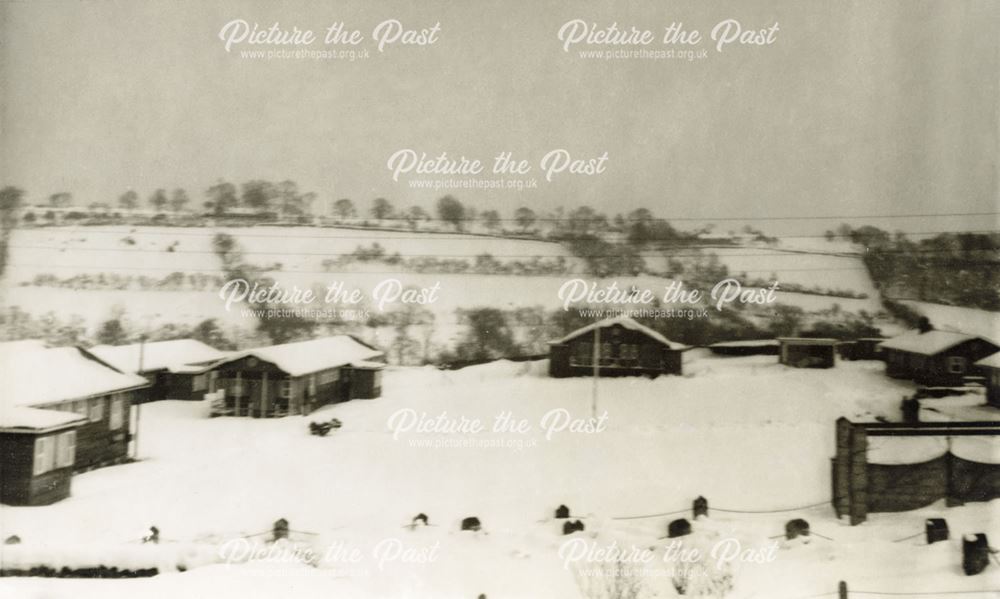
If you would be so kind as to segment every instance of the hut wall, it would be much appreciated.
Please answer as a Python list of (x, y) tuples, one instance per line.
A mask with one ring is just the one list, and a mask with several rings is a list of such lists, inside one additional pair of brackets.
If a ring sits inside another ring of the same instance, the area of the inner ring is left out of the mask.
[(91, 421), (89, 412), (87, 421), (77, 428), (76, 445), (76, 470), (87, 469), (120, 462), (128, 457), (128, 446), (130, 438), (131, 406), (138, 392), (122, 393), (122, 422), (118, 428), (111, 429), (112, 396), (102, 396), (86, 400), (89, 409), (95, 403), (100, 403), (101, 418), (95, 421)]
[[(601, 349), (599, 374), (606, 377), (669, 374), (682, 374), (682, 352), (670, 348), (640, 332), (620, 326), (613, 325), (600, 330)], [(590, 376), (594, 373), (593, 356), (594, 331), (590, 331), (564, 343), (550, 346), (550, 374), (555, 377), (578, 376)], [(631, 354), (624, 348), (635, 348), (635, 355)]]
[(823, 368), (829, 368), (834, 366), (835, 347), (831, 345), (813, 345), (789, 343), (783, 343), (780, 356), (780, 363), (796, 367)]
[(0, 433), (0, 459), (3, 465), (3, 474), (0, 478), (0, 502), (10, 505), (47, 505), (61, 500), (69, 496), (73, 467), (56, 468), (37, 476), (33, 476), (35, 439), (40, 435), (20, 433)]
[(868, 464), (867, 468), (868, 480), (868, 512), (893, 512), (913, 510), (930, 504), (947, 496), (948, 490), (948, 461), (949, 456), (945, 455), (930, 461), (916, 464), (894, 465)]

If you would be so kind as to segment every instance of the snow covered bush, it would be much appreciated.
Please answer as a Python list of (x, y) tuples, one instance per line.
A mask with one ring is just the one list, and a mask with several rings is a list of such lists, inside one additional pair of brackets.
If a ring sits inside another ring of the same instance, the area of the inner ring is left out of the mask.
[(590, 599), (638, 599), (649, 596), (641, 570), (636, 565), (621, 561), (611, 563), (604, 562), (583, 564), (575, 567), (573, 571), (574, 577), (583, 597)]

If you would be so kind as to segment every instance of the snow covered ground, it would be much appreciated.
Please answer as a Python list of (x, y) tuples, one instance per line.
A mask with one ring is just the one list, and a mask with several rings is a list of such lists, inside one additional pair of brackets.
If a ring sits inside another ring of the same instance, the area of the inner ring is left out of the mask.
[[(641, 583), (646, 597), (676, 597), (669, 573), (678, 567), (663, 538), (669, 520), (690, 515), (691, 501), (700, 494), (709, 499), (711, 518), (696, 521), (687, 547), (716, 548), (719, 557), (738, 545), (761, 563), (728, 562), (718, 569), (709, 558), (704, 573), (732, 572), (732, 597), (780, 599), (835, 592), (838, 580), (847, 580), (853, 590), (907, 592), (1000, 589), (1000, 566), (972, 578), (961, 574), (960, 535), (969, 531), (1000, 535), (999, 502), (946, 509), (938, 504), (913, 513), (877, 514), (855, 528), (836, 520), (829, 505), (834, 418), (894, 417), (910, 385), (884, 377), (880, 362), (841, 362), (831, 370), (797, 370), (778, 365), (773, 355), (723, 359), (698, 350), (685, 354), (685, 377), (604, 380), (597, 383), (597, 423), (588, 430), (580, 420), (590, 418), (593, 382), (587, 379), (548, 379), (545, 362), (495, 363), (454, 371), (401, 367), (386, 372), (382, 399), (344, 403), (306, 417), (260, 420), (204, 417), (204, 405), (165, 401), (141, 407), (140, 462), (76, 475), (71, 498), (49, 507), (0, 509), (0, 536), (20, 535), (23, 545), (2, 547), (5, 567), (42, 556), (77, 566), (96, 556), (126, 556), (135, 562), (159, 565), (164, 573), (154, 578), (129, 580), (1, 579), (0, 597), (56, 598), (165, 597), (478, 597), (597, 597), (580, 589), (595, 584), (596, 548), (654, 548)], [(266, 531), (277, 518), (288, 518), (293, 533), (289, 551), (246, 563), (226, 541)], [(953, 540), (925, 547), (920, 536), (897, 543), (892, 541), (922, 532), (925, 517), (948, 517)], [(771, 541), (793, 517), (807, 518), (815, 534), (810, 543)], [(587, 530), (564, 538), (551, 515), (558, 504), (567, 504)], [(323, 438), (307, 434), (307, 422), (332, 417), (342, 419), (344, 427)], [(136, 543), (150, 524), (159, 527), (164, 542), (153, 548)], [(284, 559), (292, 553), (301, 558), (306, 547), (321, 555), (312, 566)], [(478, 516), (483, 532), (459, 532), (460, 519)], [(404, 526), (422, 511), (433, 526), (411, 530)], [(766, 514), (735, 513), (801, 508)], [(222, 548), (236, 563), (223, 563)]]

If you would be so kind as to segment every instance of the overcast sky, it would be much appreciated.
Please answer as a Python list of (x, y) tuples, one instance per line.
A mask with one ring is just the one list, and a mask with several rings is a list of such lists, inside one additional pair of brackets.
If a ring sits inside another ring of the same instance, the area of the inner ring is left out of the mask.
[[(510, 212), (521, 204), (542, 208), (589, 204), (613, 214), (644, 205), (667, 217), (771, 217), (996, 211), (998, 206), (998, 137), (1000, 133), (1000, 2), (751, 1), (747, 2), (618, 2), (404, 2), (392, 7), (366, 0), (334, 2), (45, 1), (3, 3), (2, 182), (27, 189), (31, 203), (63, 190), (73, 193), (77, 203), (110, 202), (132, 187), (145, 197), (156, 188), (185, 187), (201, 202), (203, 190), (218, 180), (291, 179), (324, 201), (347, 196), (363, 204), (381, 195), (398, 204), (431, 204), (442, 192), (416, 190), (393, 180), (384, 163), (399, 148), (484, 159), (507, 150), (536, 163), (547, 151), (561, 147), (582, 158), (608, 152), (607, 171), (594, 177), (564, 176), (523, 192), (454, 191), (460, 201)], [(441, 24), (438, 42), (424, 47), (391, 46), (365, 60), (254, 60), (226, 50), (217, 35), (233, 19), (314, 30), (319, 34), (337, 20), (369, 37), (376, 23), (393, 18), (414, 29)], [(780, 25), (772, 46), (715, 48), (710, 40), (698, 45), (710, 54), (699, 61), (593, 60), (563, 50), (556, 34), (563, 23), (573, 18), (655, 31), (675, 21), (706, 36), (717, 22), (734, 17), (749, 29)], [(958, 219), (900, 219), (876, 223), (899, 229), (997, 228), (996, 217)], [(782, 227), (821, 229), (837, 222), (784, 223)]]

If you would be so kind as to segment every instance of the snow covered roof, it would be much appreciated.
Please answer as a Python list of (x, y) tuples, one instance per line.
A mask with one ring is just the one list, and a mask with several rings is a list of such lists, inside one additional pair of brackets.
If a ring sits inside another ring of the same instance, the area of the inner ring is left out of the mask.
[(922, 436), (920, 437), (877, 437), (869, 438), (867, 461), (872, 464), (893, 465), (923, 463), (940, 457), (949, 452), (962, 459), (985, 464), (1000, 464), (1000, 437), (988, 436), (957, 436), (953, 437), (935, 436)]
[(0, 376), (3, 392), (0, 396), (0, 412), (6, 412), (10, 407), (39, 405), (79, 399), (145, 386), (149, 383), (140, 376), (122, 373), (106, 365), (84, 350), (74, 347), (49, 348), (39, 345), (24, 344), (15, 352), (10, 347), (0, 348)]
[(85, 417), (79, 414), (46, 409), (18, 406), (4, 407), (0, 411), (0, 431), (7, 432), (37, 432), (61, 428), (85, 421)]
[(779, 342), (775, 339), (770, 339), (766, 340), (749, 340), (735, 341), (719, 342), (711, 344), (707, 347), (761, 347), (778, 346)]
[(353, 368), (364, 369), (370, 369), (375, 370), (384, 368), (385, 364), (380, 362), (366, 361), (355, 361), (350, 364)]
[[(218, 361), (230, 355), (194, 339), (173, 340), (144, 343), (142, 349), (142, 371), (147, 372), (156, 370), (191, 371), (184, 366), (192, 364)], [(97, 357), (123, 372), (136, 373), (139, 367), (140, 355), (140, 343), (119, 346), (100, 345), (89, 350)]]
[(828, 338), (791, 337), (779, 337), (778, 341), (783, 344), (800, 345), (835, 345), (839, 343), (838, 339)]
[(1000, 352), (998, 352), (979, 360), (974, 365), (987, 367), (992, 368), (1000, 369)]
[(911, 330), (899, 336), (880, 342), (881, 347), (925, 355), (934, 355), (967, 341), (977, 339), (986, 340), (976, 336), (953, 331), (941, 330), (933, 330), (922, 333), (918, 330)]
[(348, 335), (340, 335), (312, 340), (250, 349), (231, 355), (225, 362), (231, 361), (249, 356), (274, 364), (283, 371), (292, 376), (299, 376), (354, 363), (381, 358), (384, 354)]
[(630, 330), (640, 332), (656, 340), (674, 350), (680, 350), (689, 349), (689, 346), (682, 345), (671, 341), (656, 331), (640, 323), (629, 317), (623, 316), (619, 316), (595, 322), (574, 331), (560, 339), (550, 342), (552, 344), (562, 344), (599, 328), (603, 329), (615, 325), (619, 325)]

